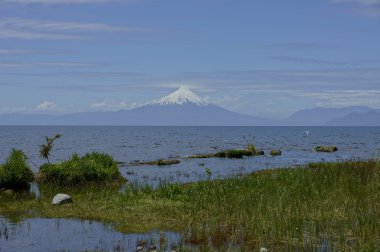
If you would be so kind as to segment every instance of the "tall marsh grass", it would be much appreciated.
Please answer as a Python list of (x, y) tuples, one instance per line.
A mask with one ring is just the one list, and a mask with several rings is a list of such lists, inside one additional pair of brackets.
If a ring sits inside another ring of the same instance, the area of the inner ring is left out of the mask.
[(0, 188), (4, 188), (17, 190), (22, 189), (28, 189), (31, 183), (34, 179), (33, 173), (28, 164), (26, 155), (20, 150), (12, 149), (11, 152), (4, 165), (0, 165)]
[(100, 182), (116, 180), (122, 178), (117, 165), (112, 156), (102, 153), (94, 152), (81, 157), (77, 154), (73, 154), (70, 160), (65, 161), (57, 164), (43, 164), (40, 168), (38, 177), (38, 181), (43, 183), (45, 182), (66, 185), (76, 185), (91, 182)]
[(374, 251), (380, 251), (380, 165), (376, 160), (366, 162), (351, 162), (331, 164), (312, 164), (307, 168), (269, 170), (256, 173), (250, 176), (210, 182), (200, 182), (187, 187), (184, 199), (186, 217), (188, 221), (187, 240), (197, 243), (211, 242), (213, 246), (227, 246), (230, 241), (237, 246), (253, 248), (268, 247), (273, 249), (288, 250), (306, 249), (311, 250), (320, 250), (327, 247), (331, 249), (340, 251), (349, 250), (357, 251), (361, 250)]

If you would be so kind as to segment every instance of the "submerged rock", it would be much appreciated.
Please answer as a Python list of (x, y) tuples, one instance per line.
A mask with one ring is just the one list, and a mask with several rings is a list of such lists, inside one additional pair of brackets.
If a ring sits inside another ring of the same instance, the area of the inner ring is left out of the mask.
[(282, 155), (281, 150), (271, 150), (270, 153), (270, 155), (275, 156), (281, 155), (281, 153)]
[(236, 149), (233, 149), (229, 150), (222, 151), (215, 153), (203, 154), (199, 154), (188, 156), (188, 158), (216, 158), (214, 157), (221, 158), (242, 158), (245, 156), (251, 156), (260, 155), (264, 155), (264, 151), (259, 149), (255, 150)]
[(72, 199), (71, 196), (66, 194), (61, 193), (56, 195), (55, 195), (52, 201), (52, 204), (55, 205), (60, 205), (70, 203), (72, 203)]
[(132, 165), (157, 165), (159, 166), (172, 165), (180, 163), (180, 160), (174, 159), (159, 159), (161, 160), (149, 161), (135, 161), (129, 164)]
[(209, 154), (199, 154), (188, 156), (188, 158), (210, 158), (215, 157), (215, 154), (211, 153)]
[(251, 151), (238, 149), (231, 149), (233, 150), (228, 150), (219, 152), (215, 154), (216, 157), (225, 158), (242, 158), (244, 156), (251, 156), (254, 154)]
[(315, 151), (320, 152), (335, 152), (337, 151), (337, 147), (335, 146), (318, 146), (314, 148)]
[(180, 163), (180, 161), (175, 159), (171, 159), (167, 160), (159, 160), (156, 162), (154, 162), (154, 164), (161, 165), (171, 165)]
[(254, 153), (254, 155), (263, 155), (266, 153), (264, 151), (260, 149), (256, 149)]

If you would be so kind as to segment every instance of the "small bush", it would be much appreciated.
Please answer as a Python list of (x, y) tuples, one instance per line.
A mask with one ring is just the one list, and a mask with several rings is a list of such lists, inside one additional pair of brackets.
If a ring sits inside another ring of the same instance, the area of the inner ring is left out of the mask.
[(50, 182), (60, 184), (74, 185), (89, 182), (97, 182), (117, 180), (122, 178), (117, 165), (112, 156), (102, 153), (94, 152), (81, 157), (77, 154), (72, 155), (71, 159), (57, 164), (45, 164), (40, 167), (39, 182)]
[(23, 189), (28, 189), (31, 183), (34, 179), (34, 175), (27, 162), (27, 158), (25, 154), (20, 150), (12, 149), (11, 153), (6, 162), (0, 169), (0, 188), (7, 188), (16, 190)]

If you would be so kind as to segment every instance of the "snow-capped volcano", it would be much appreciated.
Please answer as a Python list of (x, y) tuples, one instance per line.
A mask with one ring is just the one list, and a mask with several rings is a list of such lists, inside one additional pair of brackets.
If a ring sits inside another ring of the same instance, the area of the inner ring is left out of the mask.
[(271, 122), (262, 118), (232, 112), (208, 102), (196, 94), (186, 87), (182, 87), (169, 95), (160, 99), (159, 101), (153, 102), (143, 106), (129, 110), (125, 110), (105, 112), (91, 112), (77, 113), (59, 116), (55, 116), (11, 114), (2, 116), (0, 114), (0, 125), (22, 125), (27, 123), (29, 125), (120, 125), (159, 126), (210, 126), (214, 125), (219, 126), (241, 126), (264, 125), (270, 125)]
[(199, 96), (190, 90), (188, 87), (182, 86), (177, 90), (169, 95), (162, 98), (157, 102), (154, 104), (165, 105), (183, 105), (188, 103), (193, 104), (195, 104), (199, 106), (207, 106), (209, 103), (204, 99)]

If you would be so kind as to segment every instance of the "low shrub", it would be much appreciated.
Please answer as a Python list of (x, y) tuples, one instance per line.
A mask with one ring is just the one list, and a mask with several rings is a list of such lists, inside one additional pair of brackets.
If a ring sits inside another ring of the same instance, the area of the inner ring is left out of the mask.
[(30, 188), (30, 184), (34, 179), (34, 175), (27, 162), (27, 158), (25, 154), (20, 150), (12, 149), (12, 150), (4, 165), (0, 167), (0, 188), (6, 188), (15, 190), (26, 189)]
[(112, 156), (102, 153), (94, 152), (81, 157), (77, 154), (73, 154), (70, 160), (55, 164), (45, 164), (41, 166), (38, 178), (39, 182), (45, 182), (69, 185), (73, 185), (91, 182), (101, 182), (122, 179), (122, 177), (118, 169), (118, 167)]

